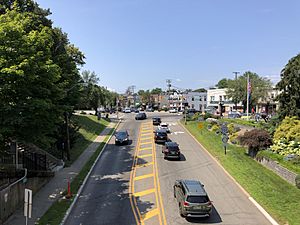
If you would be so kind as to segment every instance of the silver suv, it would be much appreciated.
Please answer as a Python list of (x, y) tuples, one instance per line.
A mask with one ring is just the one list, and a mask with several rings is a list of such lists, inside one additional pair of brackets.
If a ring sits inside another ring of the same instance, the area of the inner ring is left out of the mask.
[(201, 181), (189, 180), (177, 180), (174, 185), (174, 197), (177, 199), (179, 206), (180, 215), (183, 217), (209, 217), (212, 211), (212, 203), (209, 198), (204, 188), (204, 185), (199, 182)]

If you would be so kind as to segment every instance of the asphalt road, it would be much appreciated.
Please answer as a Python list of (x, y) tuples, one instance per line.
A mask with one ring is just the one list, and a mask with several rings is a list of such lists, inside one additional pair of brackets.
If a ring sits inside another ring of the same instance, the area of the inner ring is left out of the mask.
[[(134, 113), (125, 115), (119, 129), (128, 129), (132, 142), (129, 146), (114, 146), (114, 138), (112, 138), (95, 167), (82, 193), (65, 224), (76, 225), (110, 224), (117, 225), (137, 224), (135, 217), (140, 217), (144, 225), (153, 224), (188, 224), (192, 223), (205, 224), (248, 225), (261, 225), (270, 224), (260, 211), (251, 203), (246, 195), (226, 174), (222, 169), (177, 122), (180, 116), (166, 113), (148, 113), (148, 116), (160, 115), (163, 122), (169, 122), (172, 133), (168, 136), (180, 145), (182, 156), (180, 161), (170, 160), (164, 160), (161, 151), (162, 145), (153, 144), (147, 140), (151, 132), (142, 134), (143, 129), (153, 129), (150, 118), (145, 121), (134, 121)], [(213, 214), (209, 219), (187, 219), (180, 217), (177, 203), (173, 196), (173, 185), (176, 179), (197, 179), (203, 183), (214, 205)], [(143, 153), (145, 157), (137, 164), (144, 164), (148, 166), (132, 173), (134, 156)], [(142, 194), (146, 187), (150, 190), (155, 189), (154, 193), (147, 193), (140, 197), (133, 197), (129, 194), (132, 190), (131, 185)], [(137, 206), (133, 208), (132, 197)], [(141, 143), (142, 138), (146, 141)]]

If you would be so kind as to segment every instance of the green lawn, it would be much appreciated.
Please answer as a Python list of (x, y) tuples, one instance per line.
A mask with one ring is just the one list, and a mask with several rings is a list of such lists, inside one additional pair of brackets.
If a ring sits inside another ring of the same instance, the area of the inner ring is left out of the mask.
[[(67, 166), (73, 163), (81, 154), (87, 147), (87, 146), (93, 142), (93, 141), (109, 123), (108, 121), (102, 118), (99, 122), (97, 119), (97, 116), (91, 115), (73, 115), (72, 120), (76, 121), (80, 126), (79, 132), (80, 134), (78, 139), (75, 144), (71, 150), (71, 158), (70, 162), (67, 162)], [(100, 122), (100, 127), (99, 125)]]
[[(66, 200), (68, 199), (62, 199), (55, 202), (47, 211), (41, 218), (38, 223), (40, 225), (56, 225), (60, 224), (66, 212), (72, 203), (76, 194), (78, 191), (85, 178), (99, 154), (102, 151), (105, 144), (108, 140), (110, 134), (112, 134), (113, 130), (112, 129), (110, 133), (109, 134), (94, 153), (88, 161), (84, 166), (80, 172), (73, 180), (71, 184), (71, 191), (73, 195), (72, 199)], [(65, 192), (66, 194), (66, 189)]]
[(204, 128), (200, 133), (196, 122), (189, 122), (186, 126), (187, 128), (201, 143), (244, 188), (256, 201), (260, 204), (281, 224), (297, 225), (300, 225), (300, 189), (299, 189), (285, 181), (274, 173), (246, 155), (245, 152), (245, 148), (239, 147), (232, 145), (228, 145), (227, 155), (225, 155), (221, 140), (221, 136), (218, 136)]

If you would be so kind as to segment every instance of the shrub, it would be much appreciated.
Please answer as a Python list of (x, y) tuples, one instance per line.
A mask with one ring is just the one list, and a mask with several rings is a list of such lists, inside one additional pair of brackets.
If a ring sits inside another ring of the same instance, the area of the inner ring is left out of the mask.
[(271, 147), (272, 151), (279, 154), (284, 155), (292, 154), (296, 154), (300, 156), (300, 120), (295, 117), (286, 117), (282, 122), (277, 128), (274, 134), (274, 138), (273, 140), (274, 144)]
[(216, 131), (220, 130), (220, 126), (218, 124), (214, 124), (211, 129), (212, 132), (216, 132)]
[(239, 136), (238, 140), (239, 140), (242, 145), (244, 145), (248, 146), (248, 153), (251, 157), (255, 157), (255, 156), (259, 150), (264, 149), (265, 149), (271, 145), (272, 143), (271, 138), (268, 132), (264, 130), (254, 129), (253, 130), (245, 132), (243, 136)]
[(238, 144), (238, 137), (239, 137), (237, 132), (236, 132), (234, 133), (233, 133), (229, 135), (229, 139), (232, 144)]
[(300, 190), (300, 174), (298, 174), (295, 179), (295, 181), (297, 188), (299, 188)]

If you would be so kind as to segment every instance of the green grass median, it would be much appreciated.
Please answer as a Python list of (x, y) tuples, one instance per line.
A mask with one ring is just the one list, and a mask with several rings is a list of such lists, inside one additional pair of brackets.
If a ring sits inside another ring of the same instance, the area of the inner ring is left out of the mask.
[(197, 122), (189, 122), (186, 127), (195, 137), (219, 162), (252, 197), (278, 222), (281, 224), (298, 225), (300, 224), (300, 190), (287, 182), (274, 173), (257, 162), (245, 154), (245, 148), (233, 145), (228, 145), (227, 149), (227, 153), (225, 156), (223, 145), (221, 140), (221, 136), (209, 131), (205, 127), (200, 132)]
[[(59, 225), (61, 222), (65, 214), (72, 203), (80, 187), (91, 168), (96, 159), (100, 153), (102, 151), (105, 144), (108, 140), (110, 135), (113, 133), (114, 129), (111, 129), (110, 133), (107, 136), (90, 158), (87, 162), (83, 167), (77, 176), (72, 180), (71, 185), (71, 191), (73, 195), (70, 199), (60, 199), (53, 204), (41, 218), (38, 222), (37, 224), (42, 225)], [(89, 136), (92, 139), (96, 138), (98, 130), (98, 128), (92, 129), (88, 129), (83, 132), (86, 132), (85, 137)], [(92, 130), (95, 130), (95, 137), (88, 132)], [(88, 141), (87, 144), (81, 146), (84, 148), (82, 151), (86, 148), (89, 143)], [(104, 122), (104, 129), (108, 122)], [(67, 190), (65, 190), (64, 194), (65, 194)], [(99, 128), (99, 123), (98, 126)]]

